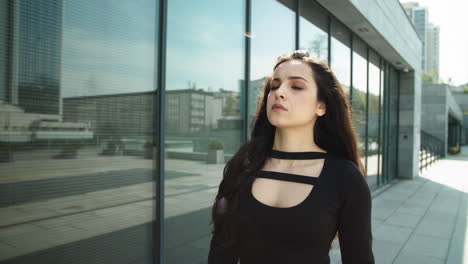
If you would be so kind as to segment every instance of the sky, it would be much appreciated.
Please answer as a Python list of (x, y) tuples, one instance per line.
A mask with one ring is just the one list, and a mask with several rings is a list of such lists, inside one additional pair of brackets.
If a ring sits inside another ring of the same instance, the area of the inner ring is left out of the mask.
[[(155, 25), (156, 0), (144, 0), (118, 0), (83, 1), (66, 1), (64, 16), (61, 83), (64, 97), (103, 94), (150, 91), (155, 90), (155, 58), (157, 29)], [(168, 8), (168, 30), (166, 90), (188, 89), (190, 83), (196, 83), (197, 88), (239, 90), (239, 80), (244, 78), (244, 15), (245, 8), (242, 1), (213, 2), (209, 0), (190, 5), (184, 0), (170, 0)], [(440, 27), (440, 78), (446, 82), (451, 78), (454, 85), (468, 84), (468, 35), (463, 20), (468, 10), (468, 0), (419, 0), (420, 4), (429, 8), (429, 20)], [(257, 79), (270, 73), (277, 56), (294, 48), (294, 12), (288, 12), (278, 1), (254, 1), (252, 12), (252, 54), (256, 54), (251, 66), (251, 79)], [(265, 18), (264, 13), (276, 14)], [(281, 37), (277, 37), (277, 32), (282, 32)]]
[[(451, 77), (453, 85), (460, 85), (468, 83), (468, 32), (467, 28), (468, 24), (466, 17), (468, 10), (468, 0), (417, 0), (420, 6), (427, 7), (429, 11), (429, 22), (440, 26), (440, 40), (439, 63), (440, 77), (444, 82), (448, 82)], [(405, 0), (399, 2), (410, 2)]]

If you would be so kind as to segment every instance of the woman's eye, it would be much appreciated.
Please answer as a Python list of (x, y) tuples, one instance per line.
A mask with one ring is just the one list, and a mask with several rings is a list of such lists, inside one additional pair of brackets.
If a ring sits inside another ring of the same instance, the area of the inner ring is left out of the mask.
[[(301, 90), (304, 89), (296, 86), (292, 86), (292, 88), (297, 90)], [(271, 90), (275, 90), (276, 89), (280, 87), (271, 87)]]

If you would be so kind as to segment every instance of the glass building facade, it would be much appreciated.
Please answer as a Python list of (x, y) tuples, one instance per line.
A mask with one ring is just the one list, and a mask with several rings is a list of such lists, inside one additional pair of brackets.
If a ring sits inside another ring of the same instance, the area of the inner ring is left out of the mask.
[(314, 56), (331, 65), (352, 104), (354, 125), (359, 135), (359, 149), (367, 169), (369, 187), (375, 189), (397, 177), (399, 72), (378, 53), (314, 0), (276, 0), (217, 1), (147, 0), (58, 1), (6, 0), (0, 3), (0, 146), (0, 263), (206, 263), (211, 236), (210, 215), (225, 164), (249, 137), (264, 78), (270, 74), (278, 56), (296, 49), (309, 49)]

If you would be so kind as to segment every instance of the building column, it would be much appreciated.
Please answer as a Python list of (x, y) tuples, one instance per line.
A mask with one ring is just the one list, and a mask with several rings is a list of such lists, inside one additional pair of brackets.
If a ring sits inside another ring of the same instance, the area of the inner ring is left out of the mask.
[(412, 71), (408, 72), (401, 72), (400, 77), (399, 110), (399, 127), (398, 150), (398, 171), (397, 178), (404, 179), (413, 179), (419, 175), (419, 162), (420, 140), (421, 116), (421, 78), (420, 71)]

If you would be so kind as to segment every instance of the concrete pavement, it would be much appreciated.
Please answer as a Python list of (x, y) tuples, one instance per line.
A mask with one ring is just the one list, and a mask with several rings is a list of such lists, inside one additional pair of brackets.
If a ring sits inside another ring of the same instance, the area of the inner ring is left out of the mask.
[[(468, 191), (468, 146), (463, 148), (459, 155), (449, 156), (437, 162), (431, 167), (426, 170), (417, 178), (413, 180), (402, 180), (393, 185), (388, 190), (373, 198), (372, 225), (374, 240), (373, 247), (376, 263), (381, 264), (391, 263), (396, 264), (461, 264), (468, 263), (468, 236), (467, 221), (468, 215), (467, 211)], [(331, 254), (332, 263), (341, 263), (338, 242)]]

